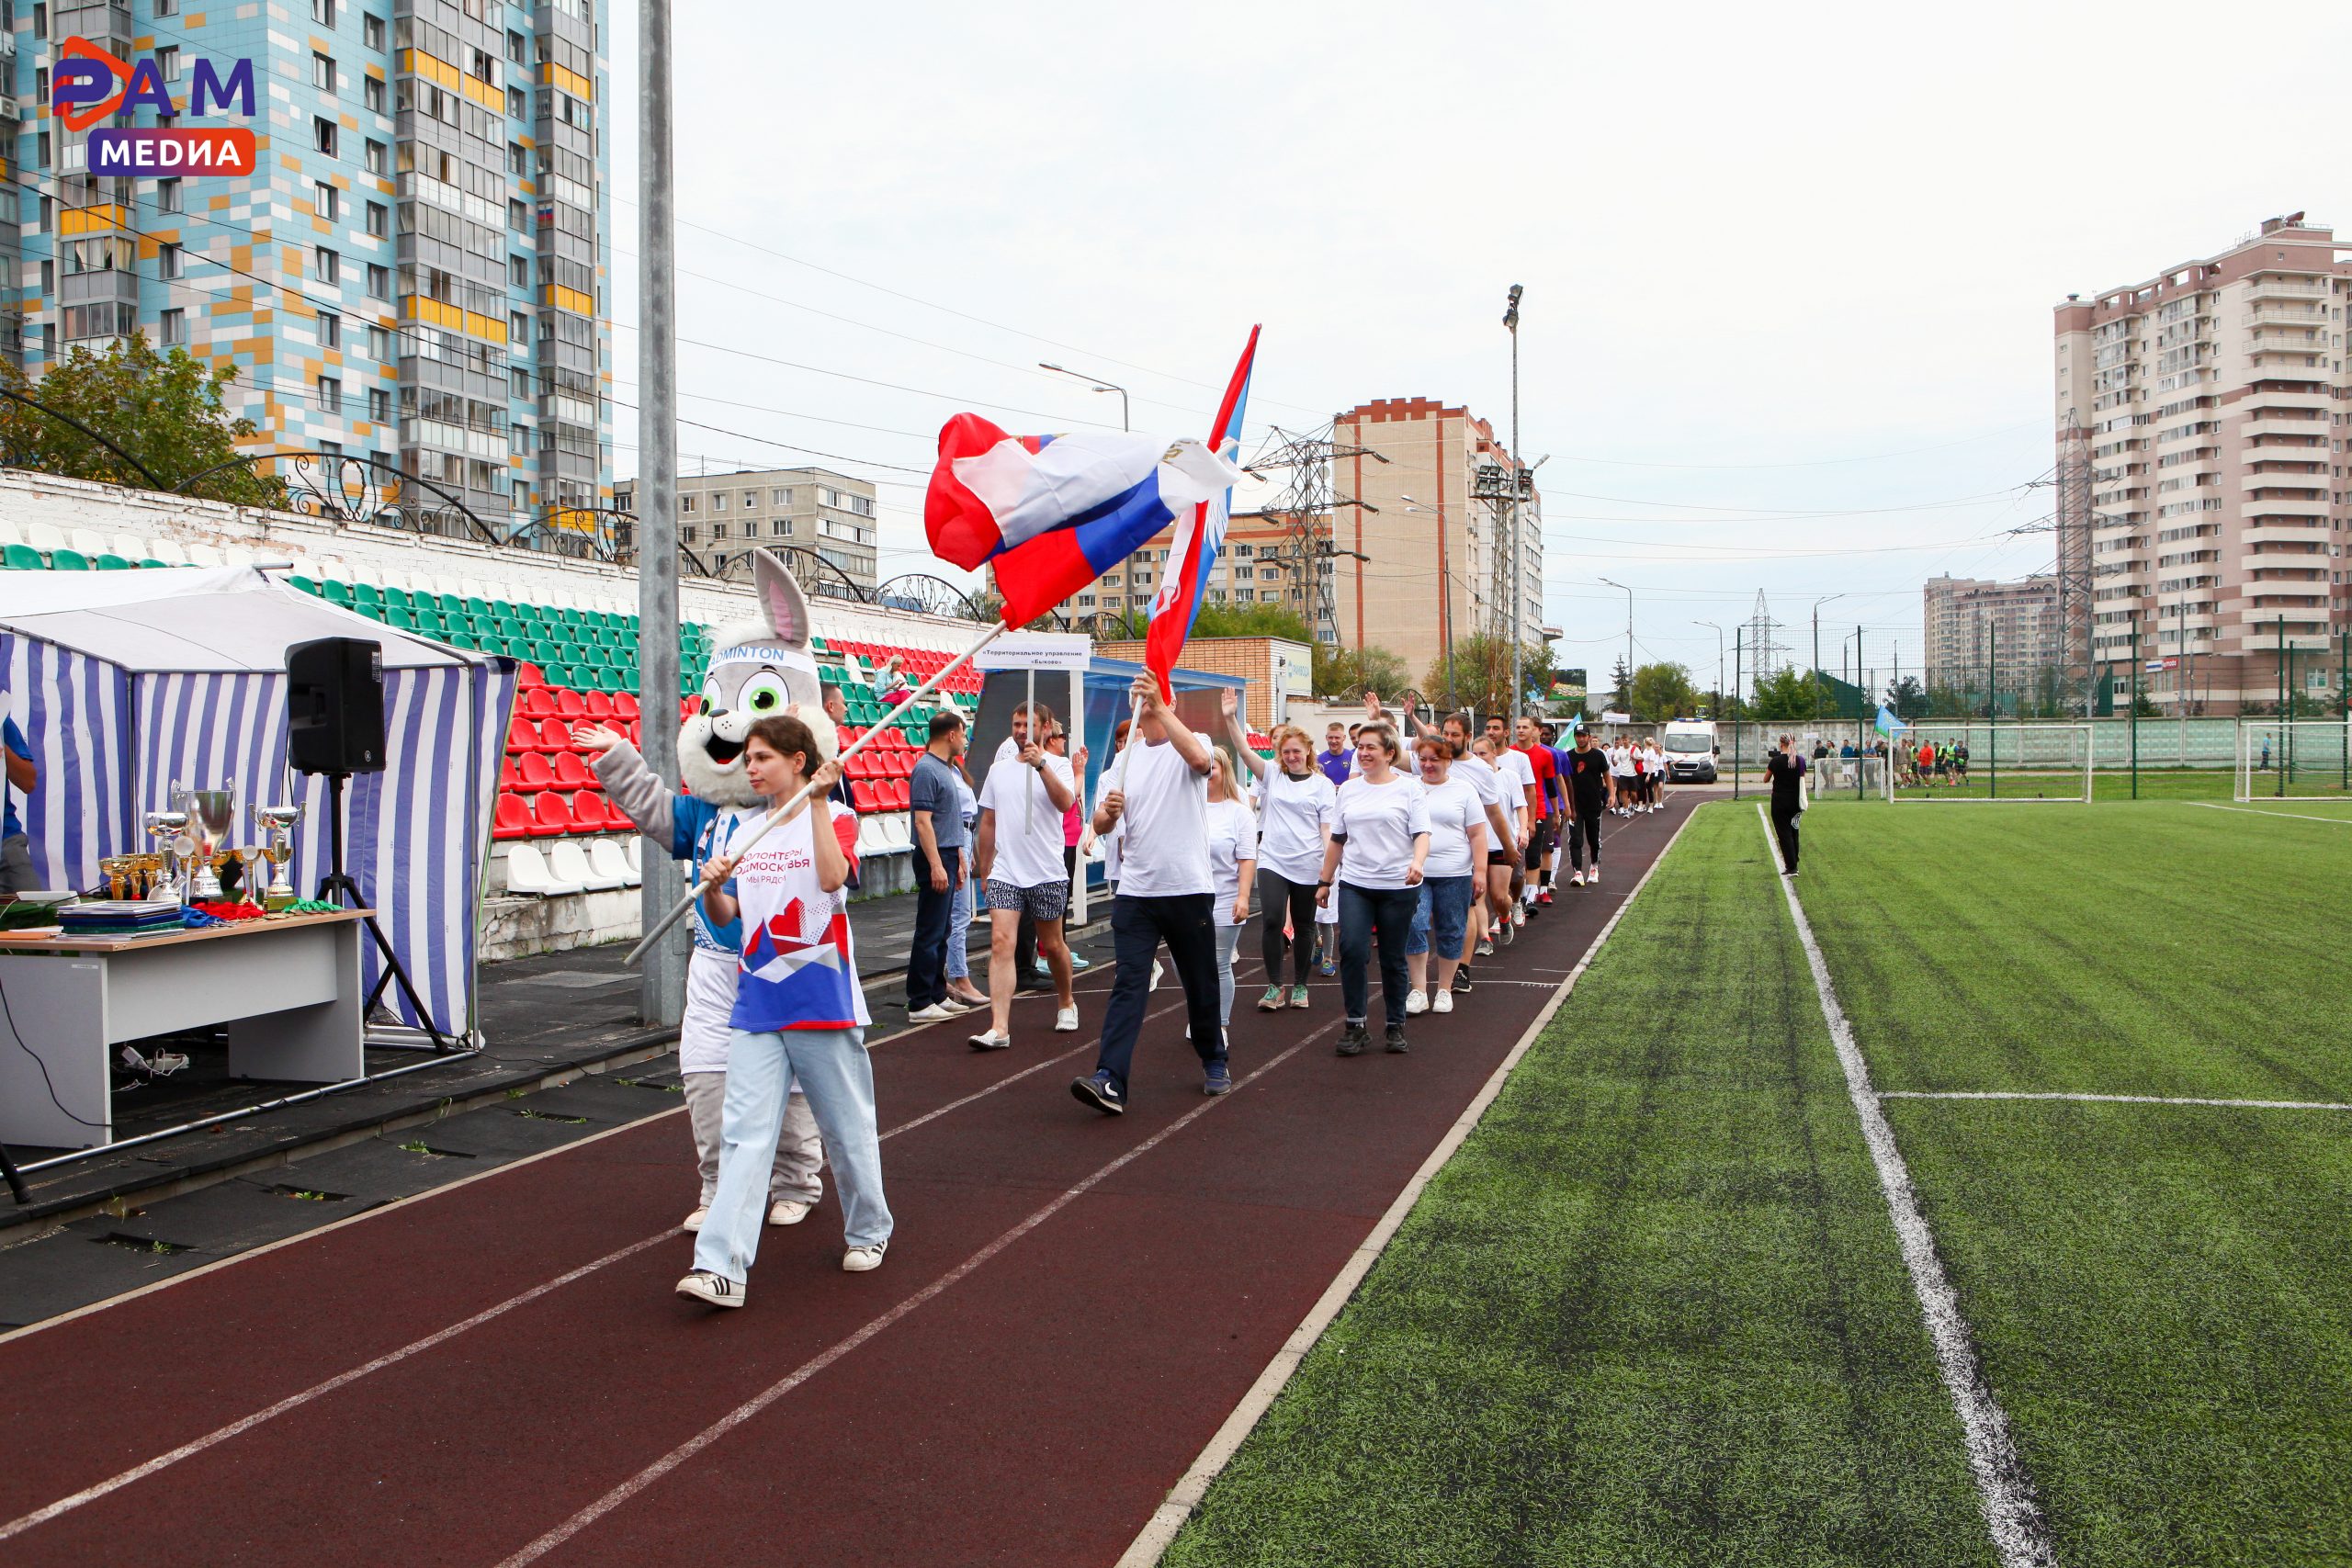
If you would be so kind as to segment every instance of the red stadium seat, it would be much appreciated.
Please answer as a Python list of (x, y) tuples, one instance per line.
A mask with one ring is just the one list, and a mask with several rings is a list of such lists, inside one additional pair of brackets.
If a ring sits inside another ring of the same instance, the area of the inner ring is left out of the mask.
[(639, 721), (632, 719), (626, 724), (626, 733), (632, 745), (642, 750), (641, 726)]
[(564, 689), (559, 689), (553, 692), (556, 714), (568, 721), (579, 721), (586, 716), (586, 708), (582, 697), (576, 692)]
[(511, 793), (519, 787), (516, 760), (511, 755), (502, 756), (499, 784), (499, 790)]
[(624, 692), (611, 694), (610, 700), (614, 716), (622, 720), (635, 722), (640, 717), (640, 712), (638, 700), (634, 694)]
[(594, 778), (579, 754), (568, 751), (551, 756), (555, 787), (567, 791), (598, 788)]
[(852, 783), (851, 790), (854, 807), (860, 814), (871, 814), (883, 809), (876, 796), (876, 786), (872, 784), (862, 780)]
[(517, 782), (514, 787), (518, 793), (535, 793), (555, 787), (555, 778), (548, 758), (545, 753), (534, 751), (526, 754), (516, 761)]
[(521, 796), (502, 793), (496, 799), (493, 835), (495, 840), (512, 840), (528, 837), (530, 830), (530, 812)]
[(614, 704), (610, 696), (600, 691), (591, 691), (581, 694), (585, 716), (592, 721), (605, 722), (615, 718)]
[(528, 719), (539, 721), (557, 716), (558, 710), (553, 694), (543, 685), (524, 692), (516, 711)]
[[(615, 827), (603, 796), (599, 794), (582, 789), (572, 797), (571, 806), (573, 823), (571, 830), (575, 833), (588, 834), (612, 830)], [(617, 826), (626, 829), (627, 823), (624, 818)]]
[(526, 689), (543, 687), (546, 683), (543, 671), (534, 662), (521, 660), (518, 671), (520, 686)]
[(568, 723), (560, 717), (551, 717), (541, 721), (540, 731), (541, 738), (538, 750), (550, 753), (572, 750), (573, 747)]
[(511, 721), (505, 749), (510, 754), (537, 750), (538, 732), (535, 723), (518, 716)]
[(531, 804), (531, 820), (527, 829), (530, 837), (550, 837), (562, 835), (571, 830), (572, 819), (568, 803), (560, 792), (550, 789), (533, 796)]

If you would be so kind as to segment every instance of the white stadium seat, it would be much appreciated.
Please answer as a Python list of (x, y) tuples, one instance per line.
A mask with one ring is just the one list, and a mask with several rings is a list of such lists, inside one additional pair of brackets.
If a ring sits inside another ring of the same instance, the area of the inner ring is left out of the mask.
[(134, 536), (119, 534), (114, 536), (111, 544), (111, 553), (136, 565), (148, 558), (162, 558), (153, 556), (149, 540)]
[(94, 561), (98, 555), (112, 553), (105, 537), (94, 531), (76, 527), (70, 533), (71, 548)]
[(631, 835), (626, 840), (624, 853), (633, 881), (641, 882), (642, 871), (642, 840), (640, 836)]
[(619, 843), (608, 838), (597, 838), (589, 844), (588, 864), (594, 874), (611, 886), (639, 886), (641, 878), (637, 870), (632, 866)]
[(549, 871), (557, 880), (572, 884), (590, 891), (605, 890), (624, 886), (626, 879), (603, 876), (592, 867), (585, 851), (578, 840), (566, 838), (554, 840), (548, 852)]
[(856, 848), (860, 857), (887, 853), (888, 846), (883, 838), (881, 822), (878, 817), (869, 815), (860, 818)]
[(910, 818), (907, 813), (893, 813), (881, 818), (882, 834), (888, 851), (904, 851), (911, 848)]
[(34, 521), (25, 525), (25, 542), (32, 548), (45, 554), (55, 549), (71, 547), (64, 534), (51, 525)]
[(150, 542), (148, 558), (158, 560), (168, 566), (185, 566), (192, 563), (187, 552), (177, 541), (169, 537), (159, 536)]
[(585, 891), (582, 885), (560, 881), (551, 874), (546, 861), (537, 847), (526, 843), (513, 843), (509, 848), (506, 863), (506, 890), (514, 895), (557, 896)]
[(216, 568), (225, 564), (222, 552), (207, 543), (198, 542), (187, 545), (185, 548), (186, 558), (190, 565), (206, 568)]

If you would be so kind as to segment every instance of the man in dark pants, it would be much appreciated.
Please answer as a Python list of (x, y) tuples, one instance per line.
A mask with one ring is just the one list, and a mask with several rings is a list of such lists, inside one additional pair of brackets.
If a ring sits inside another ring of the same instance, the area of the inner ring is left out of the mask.
[[(1568, 818), (1566, 829), (1573, 886), (1599, 886), (1600, 872), (1601, 824), (1608, 807), (1609, 761), (1606, 751), (1595, 745), (1591, 730), (1579, 725), (1574, 733), (1575, 749), (1567, 754)], [(1584, 854), (1589, 848), (1591, 863), (1589, 878), (1584, 868)]]
[(1804, 807), (1803, 780), (1808, 767), (1805, 760), (1796, 750), (1792, 736), (1781, 734), (1777, 750), (1768, 757), (1766, 767), (1770, 787), (1770, 813), (1785, 874), (1797, 875), (1799, 853), (1798, 817)]
[(1221, 1020), (1213, 901), (1214, 886), (1207, 840), (1207, 779), (1213, 766), (1209, 741), (1178, 721), (1160, 699), (1156, 678), (1147, 671), (1136, 678), (1140, 720), (1123, 755), (1107, 765), (1091, 827), (1102, 836), (1125, 819), (1120, 874), (1111, 917), (1116, 967), (1094, 1072), (1072, 1082), (1073, 1096), (1107, 1114), (1122, 1114), (1126, 1107), (1129, 1066), (1143, 1021), (1154, 957), (1163, 941), (1186, 996), (1193, 1045), (1204, 1066), (1204, 1092), (1220, 1096), (1231, 1088)]
[(963, 887), (964, 835), (956, 767), (967, 743), (963, 717), (950, 709), (936, 714), (931, 721), (929, 744), (910, 779), (910, 808), (917, 855), (914, 869), (918, 897), (906, 981), (907, 1006), (911, 1022), (935, 1022), (961, 1016), (967, 1008), (949, 999), (944, 963), (955, 901)]

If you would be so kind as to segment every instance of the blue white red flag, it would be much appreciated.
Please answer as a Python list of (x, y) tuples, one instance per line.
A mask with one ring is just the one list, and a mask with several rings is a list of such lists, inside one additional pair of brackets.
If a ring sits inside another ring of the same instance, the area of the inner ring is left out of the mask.
[(934, 554), (966, 570), (992, 565), (1007, 625), (1020, 626), (1044, 614), (1143, 546), (1149, 538), (1236, 483), (1241, 470), (1201, 441), (1114, 433), (1013, 436), (976, 413), (950, 419), (940, 434), (938, 459), (926, 499), (924, 526)]
[[(1163, 701), (1173, 701), (1170, 676), (1205, 596), (1206, 581), (1224, 541), (1229, 519), (1231, 491), (1228, 485), (1180, 518), (1159, 588), (1151, 602), (1145, 663), (1158, 680)], [(1209, 443), (1210, 449), (1229, 460), (1236, 460), (1260, 328), (1254, 325), (1218, 409)]]

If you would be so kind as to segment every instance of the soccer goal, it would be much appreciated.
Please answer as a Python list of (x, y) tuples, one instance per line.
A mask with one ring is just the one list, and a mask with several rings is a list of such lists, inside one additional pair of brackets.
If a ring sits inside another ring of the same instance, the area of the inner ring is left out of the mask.
[[(2059, 722), (1939, 724), (1931, 720), (1906, 729), (1894, 740), (1882, 783), (1887, 801), (2022, 802), (2089, 802), (2093, 795), (2094, 729), (2089, 724)], [(1919, 754), (1924, 746), (1932, 753), (1924, 761)]]
[(2234, 799), (2243, 802), (2268, 799), (2341, 799), (2352, 797), (2352, 726), (2344, 721), (2241, 718), (2237, 725)]

